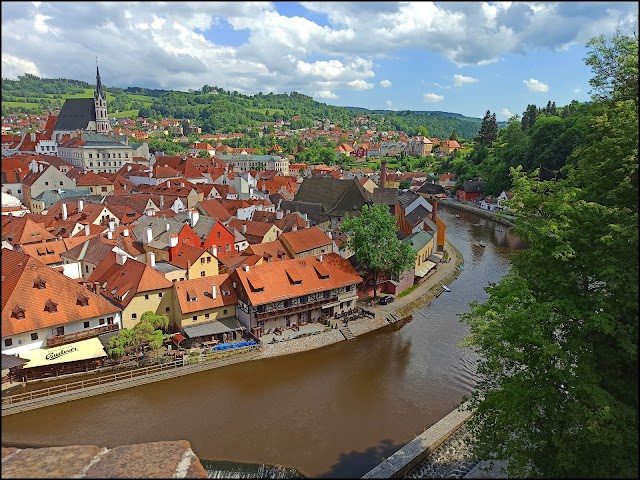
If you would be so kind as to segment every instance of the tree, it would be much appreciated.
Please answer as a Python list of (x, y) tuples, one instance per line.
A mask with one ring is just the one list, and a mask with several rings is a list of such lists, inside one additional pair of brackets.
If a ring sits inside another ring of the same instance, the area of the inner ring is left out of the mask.
[(377, 295), (377, 280), (379, 272), (388, 272), (396, 278), (410, 268), (414, 264), (417, 253), (411, 246), (400, 241), (395, 234), (398, 230), (395, 217), (390, 213), (387, 205), (364, 205), (359, 215), (353, 217), (346, 214), (341, 229), (348, 237), (348, 245), (355, 253), (356, 259), (361, 267), (374, 274), (374, 299)]
[(210, 158), (211, 156), (209, 152), (210, 151), (204, 150), (200, 150), (198, 153), (198, 158)]
[(419, 136), (429, 137), (429, 133), (427, 127), (421, 125), (416, 128), (416, 135)]
[(497, 138), (498, 130), (497, 122), (495, 113), (493, 114), (488, 110), (483, 118), (478, 136), (477, 135), (476, 141), (482, 145), (490, 147)]
[(404, 190), (406, 190), (410, 188), (410, 184), (409, 180), (405, 180), (407, 179), (400, 181), (399, 185), (399, 189)]
[(585, 59), (585, 63), (590, 66), (594, 74), (589, 83), (592, 88), (591, 93), (594, 100), (638, 100), (638, 37), (637, 30), (632, 36), (624, 35), (617, 30), (611, 38), (601, 35), (590, 40), (587, 45), (589, 52)]
[(449, 135), (449, 140), (452, 140), (457, 141), (458, 139), (457, 134), (455, 129), (454, 128), (451, 132), (450, 137)]
[(540, 112), (536, 105), (529, 104), (526, 109), (523, 113), (521, 122), (523, 130), (526, 131), (533, 127), (537, 118), (540, 114)]
[(109, 355), (116, 356), (121, 356), (125, 354), (135, 352), (137, 356), (146, 344), (155, 349), (157, 358), (158, 350), (169, 336), (163, 332), (168, 328), (169, 321), (167, 315), (157, 315), (150, 311), (145, 311), (141, 317), (140, 321), (131, 329), (122, 329), (114, 336), (109, 339), (108, 348)]
[[(489, 299), (483, 304), (475, 302), (462, 318), (471, 328), (464, 344), (480, 352), (479, 381), (469, 401), (474, 414), (468, 425), (474, 437), (473, 452), (479, 459), (509, 458), (508, 476), (573, 477), (638, 477), (638, 264), (638, 97), (615, 101), (628, 95), (626, 77), (610, 71), (605, 79), (599, 65), (592, 66), (599, 84), (607, 85), (608, 97), (589, 106), (589, 134), (575, 148), (564, 179), (540, 182), (537, 171), (528, 176), (519, 168), (512, 168), (514, 198), (518, 206), (514, 230), (529, 246), (511, 257), (512, 269), (499, 283), (488, 286)], [(598, 53), (608, 59), (613, 51)], [(616, 42), (607, 48), (617, 49)]]

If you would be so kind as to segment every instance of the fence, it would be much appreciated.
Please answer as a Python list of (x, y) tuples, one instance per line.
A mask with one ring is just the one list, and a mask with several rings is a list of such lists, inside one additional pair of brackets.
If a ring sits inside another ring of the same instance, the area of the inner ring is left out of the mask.
[(2, 397), (2, 416), (8, 415), (82, 398), (101, 394), (191, 373), (224, 366), (243, 361), (262, 358), (261, 354), (256, 345), (235, 350), (186, 356), (181, 359), (165, 364), (139, 368), (129, 371), (42, 389), (31, 392)]

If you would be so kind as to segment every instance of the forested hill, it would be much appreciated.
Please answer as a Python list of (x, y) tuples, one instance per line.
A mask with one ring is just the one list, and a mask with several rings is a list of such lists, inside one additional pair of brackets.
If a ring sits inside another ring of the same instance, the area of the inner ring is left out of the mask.
[[(429, 137), (448, 138), (454, 130), (459, 139), (472, 139), (478, 134), (481, 119), (466, 117), (460, 114), (434, 111), (403, 111), (371, 110), (355, 107), (337, 107), (314, 101), (312, 97), (295, 92), (279, 94), (260, 92), (254, 95), (243, 95), (235, 91), (231, 92), (218, 87), (205, 85), (201, 89), (187, 92), (131, 87), (125, 88), (105, 87), (108, 94), (109, 112), (115, 116), (136, 116), (157, 118), (168, 117), (193, 120), (202, 128), (202, 133), (212, 133), (217, 131), (236, 132), (248, 126), (258, 126), (281, 119), (291, 123), (290, 129), (313, 127), (315, 121), (327, 121), (344, 128), (355, 127), (354, 118), (366, 114), (372, 121), (365, 128), (373, 128), (384, 131), (403, 131), (411, 135), (417, 134), (418, 127), (426, 127)], [(46, 79), (26, 74), (15, 80), (2, 80), (2, 115), (18, 111), (29, 113), (45, 113), (52, 108), (59, 108), (67, 96), (90, 95), (89, 89), (94, 87), (86, 82), (63, 79)]]

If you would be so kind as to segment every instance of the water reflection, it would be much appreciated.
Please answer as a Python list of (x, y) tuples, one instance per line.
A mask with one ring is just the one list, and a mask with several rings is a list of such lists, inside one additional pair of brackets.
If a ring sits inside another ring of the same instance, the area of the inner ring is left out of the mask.
[[(491, 282), (496, 282), (509, 270), (508, 254), (523, 246), (509, 231), (496, 231), (499, 223), (443, 207), (438, 210), (447, 227), (447, 236), (465, 257), (465, 268), (452, 286), (452, 292), (443, 294), (411, 317), (355, 339), (309, 352), (234, 365), (2, 418), (2, 440), (5, 445), (14, 442), (43, 445), (93, 444), (107, 447), (153, 441), (186, 439), (200, 458), (207, 459), (294, 467), (310, 477), (358, 477), (450, 412), (474, 386), (477, 357), (472, 352), (457, 347), (469, 330), (456, 315), (467, 310), (472, 300), (483, 301), (486, 297), (485, 287)], [(488, 245), (479, 252), (471, 244), (480, 240)], [(483, 227), (473, 227), (480, 219)]]

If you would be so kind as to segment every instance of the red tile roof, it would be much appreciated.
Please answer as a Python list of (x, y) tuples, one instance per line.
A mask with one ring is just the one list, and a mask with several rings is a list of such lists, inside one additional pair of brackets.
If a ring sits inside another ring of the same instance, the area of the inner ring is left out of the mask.
[[(254, 306), (271, 302), (342, 287), (350, 285), (357, 285), (362, 279), (348, 261), (336, 254), (332, 253), (323, 256), (322, 262), (316, 257), (309, 257), (262, 264), (250, 267), (248, 273), (239, 267), (235, 271), (250, 302)], [(297, 285), (296, 280), (301, 280)]]
[[(237, 304), (237, 297), (228, 274), (218, 275), (176, 282), (174, 285), (174, 289), (182, 314), (189, 314), (195, 312)], [(216, 291), (216, 298), (212, 298), (213, 285)], [(189, 297), (195, 295), (196, 300), (189, 301)]]
[[(112, 315), (121, 310), (101, 297), (91, 292), (87, 288), (26, 254), (2, 248), (2, 338), (18, 334), (61, 325), (72, 322), (104, 315)], [(57, 312), (45, 311), (45, 305), (48, 301), (56, 304)], [(81, 295), (89, 300), (87, 306), (81, 306), (78, 299)], [(17, 318), (21, 311), (25, 318)], [(39, 284), (45, 288), (38, 288)]]
[(316, 226), (305, 229), (284, 233), (280, 236), (280, 240), (286, 247), (291, 249), (291, 253), (294, 255), (314, 249), (333, 244), (332, 241), (318, 226)]

